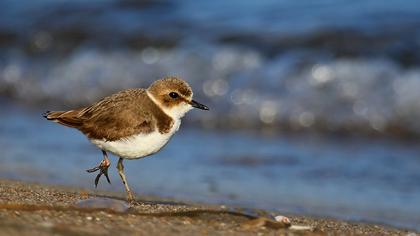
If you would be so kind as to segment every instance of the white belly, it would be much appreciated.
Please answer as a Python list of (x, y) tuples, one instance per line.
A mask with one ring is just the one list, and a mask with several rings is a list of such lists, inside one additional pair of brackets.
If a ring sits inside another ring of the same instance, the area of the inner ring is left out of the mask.
[(155, 153), (161, 149), (168, 142), (171, 137), (179, 128), (180, 124), (180, 120), (178, 120), (171, 129), (169, 133), (162, 134), (157, 131), (147, 134), (140, 134), (125, 138), (126, 139), (115, 141), (111, 141), (92, 139), (90, 141), (101, 149), (112, 153), (117, 156), (128, 159), (136, 159), (144, 157)]

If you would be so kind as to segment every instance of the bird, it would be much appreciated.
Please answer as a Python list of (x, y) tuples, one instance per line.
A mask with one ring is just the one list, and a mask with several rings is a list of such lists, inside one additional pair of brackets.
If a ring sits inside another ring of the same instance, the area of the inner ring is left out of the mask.
[(66, 111), (47, 111), (43, 115), (46, 119), (68, 127), (74, 128), (82, 132), (92, 144), (96, 145), (102, 152), (103, 158), (97, 167), (86, 170), (90, 173), (100, 171), (95, 180), (95, 187), (97, 187), (100, 178), (103, 174), (109, 183), (108, 169), (111, 163), (107, 153), (111, 153), (118, 157), (117, 168), (119, 175), (123, 182), (129, 203), (135, 203), (135, 198), (128, 184), (124, 169), (123, 161), (143, 158), (151, 155), (162, 149), (179, 129), (182, 117), (193, 108), (209, 111), (208, 107), (192, 99), (193, 95), (192, 89), (186, 81), (174, 76), (169, 76), (155, 81), (147, 88), (132, 88), (124, 90), (103, 98), (89, 106)]

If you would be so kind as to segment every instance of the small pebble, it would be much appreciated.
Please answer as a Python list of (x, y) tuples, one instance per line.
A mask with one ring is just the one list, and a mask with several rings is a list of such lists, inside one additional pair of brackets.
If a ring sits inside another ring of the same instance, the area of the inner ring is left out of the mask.
[(90, 221), (94, 218), (90, 216), (87, 216), (86, 219)]
[(280, 215), (276, 216), (275, 215), (275, 219), (277, 222), (281, 222), (287, 224), (291, 224), (291, 223), (290, 219), (284, 216)]

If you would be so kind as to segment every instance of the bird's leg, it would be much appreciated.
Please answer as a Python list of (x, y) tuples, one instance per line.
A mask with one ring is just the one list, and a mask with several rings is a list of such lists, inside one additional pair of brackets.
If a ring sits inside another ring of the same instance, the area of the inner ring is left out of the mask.
[(119, 158), (119, 160), (117, 166), (118, 172), (122, 180), (126, 190), (127, 194), (127, 199), (129, 203), (134, 203), (135, 201), (133, 194), (132, 194), (130, 189), (128, 185), (126, 177), (124, 173), (123, 158)]
[(103, 155), (103, 159), (99, 165), (99, 166), (92, 168), (87, 170), (87, 172), (91, 173), (95, 172), (99, 170), (100, 171), (98, 175), (96, 176), (95, 181), (95, 187), (97, 187), (99, 180), (102, 175), (103, 174), (106, 178), (108, 183), (111, 183), (108, 174), (108, 169), (110, 165), (110, 161), (108, 157), (106, 152), (103, 149), (102, 151)]

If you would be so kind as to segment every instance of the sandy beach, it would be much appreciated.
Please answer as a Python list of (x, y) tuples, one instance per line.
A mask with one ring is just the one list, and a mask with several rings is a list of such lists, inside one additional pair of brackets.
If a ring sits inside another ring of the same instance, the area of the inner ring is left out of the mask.
[(99, 192), (86, 189), (38, 184), (6, 180), (0, 180), (0, 235), (71, 235), (134, 235), (172, 235), (176, 234), (189, 235), (416, 235), (415, 232), (377, 225), (354, 222), (347, 222), (330, 219), (313, 218), (304, 216), (293, 216), (287, 215), (291, 222), (291, 226), (286, 223), (274, 221), (271, 217), (281, 213), (269, 212), (256, 209), (252, 211), (225, 206), (209, 205), (182, 202), (170, 199), (162, 199), (157, 197), (137, 196), (138, 205), (128, 207), (124, 200), (123, 193)]

